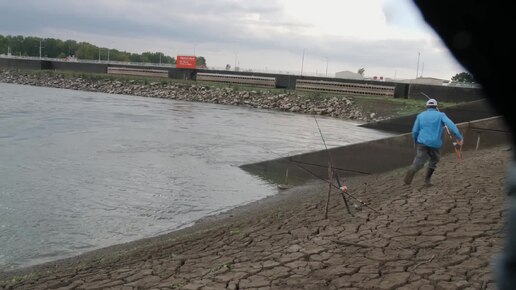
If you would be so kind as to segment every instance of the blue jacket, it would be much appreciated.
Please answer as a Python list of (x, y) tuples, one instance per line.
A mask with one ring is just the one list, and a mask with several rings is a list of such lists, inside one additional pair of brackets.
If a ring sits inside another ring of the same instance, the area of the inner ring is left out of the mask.
[(462, 140), (462, 136), (459, 130), (455, 124), (447, 117), (445, 113), (440, 112), (434, 108), (428, 108), (427, 110), (418, 114), (412, 130), (413, 136), (416, 143), (425, 145), (429, 147), (436, 148), (441, 148), (442, 144), (442, 135), (443, 125), (446, 125), (457, 139)]

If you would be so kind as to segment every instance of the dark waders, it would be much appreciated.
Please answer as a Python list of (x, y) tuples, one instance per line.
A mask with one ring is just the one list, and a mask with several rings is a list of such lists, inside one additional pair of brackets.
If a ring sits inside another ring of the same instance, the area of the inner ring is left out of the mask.
[(421, 144), (416, 144), (416, 155), (412, 164), (406, 173), (404, 180), (405, 185), (410, 185), (416, 172), (420, 170), (429, 159), (429, 163), (425, 177), (425, 185), (431, 185), (431, 177), (435, 170), (436, 166), (439, 161), (440, 157), (440, 149), (436, 148), (429, 147)]

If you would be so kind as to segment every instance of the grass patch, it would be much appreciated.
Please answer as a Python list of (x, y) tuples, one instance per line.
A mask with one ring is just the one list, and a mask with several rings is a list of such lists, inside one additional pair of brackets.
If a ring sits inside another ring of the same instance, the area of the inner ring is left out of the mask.
[[(380, 117), (384, 117), (388, 118), (405, 116), (419, 113), (425, 110), (426, 100), (420, 99), (422, 100), (409, 99), (393, 98), (370, 96), (354, 96), (352, 98), (357, 106), (364, 112), (375, 113)], [(439, 104), (439, 108), (445, 108), (456, 104), (458, 103), (440, 102)]]
[(232, 267), (232, 263), (223, 263), (225, 264), (216, 265), (211, 268), (210, 267), (210, 272), (216, 272), (223, 269), (223, 270), (227, 270), (231, 271)]

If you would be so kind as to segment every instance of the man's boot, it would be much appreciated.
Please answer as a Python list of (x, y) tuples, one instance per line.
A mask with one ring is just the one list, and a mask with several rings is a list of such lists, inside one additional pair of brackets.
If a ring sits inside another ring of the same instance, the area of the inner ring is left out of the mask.
[(428, 186), (432, 186), (431, 182), (431, 178), (433, 174), (435, 169), (431, 168), (427, 168), (425, 179), (425, 185)]
[(411, 169), (410, 167), (406, 173), (404, 180), (405, 185), (410, 185), (416, 172), (416, 170), (411, 167)]

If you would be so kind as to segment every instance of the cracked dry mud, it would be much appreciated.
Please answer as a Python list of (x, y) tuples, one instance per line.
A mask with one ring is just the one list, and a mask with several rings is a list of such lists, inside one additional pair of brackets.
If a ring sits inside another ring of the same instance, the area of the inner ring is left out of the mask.
[(376, 210), (351, 208), (355, 216), (349, 215), (339, 194), (334, 191), (331, 195), (328, 220), (324, 216), (328, 185), (321, 183), (313, 183), (283, 191), (275, 196), (202, 221), (191, 228), (157, 237), (95, 251), (81, 256), (11, 273), (0, 274), (0, 289), (422, 289), (494, 289), (493, 262), (502, 245), (505, 204), (504, 184), (506, 167), (511, 153), (508, 146), (463, 153), (463, 160), (458, 162), (454, 155), (443, 156), (434, 175), (434, 187), (423, 187), (422, 172), (418, 173), (411, 187), (402, 184), (403, 170), (348, 179), (349, 192)]

